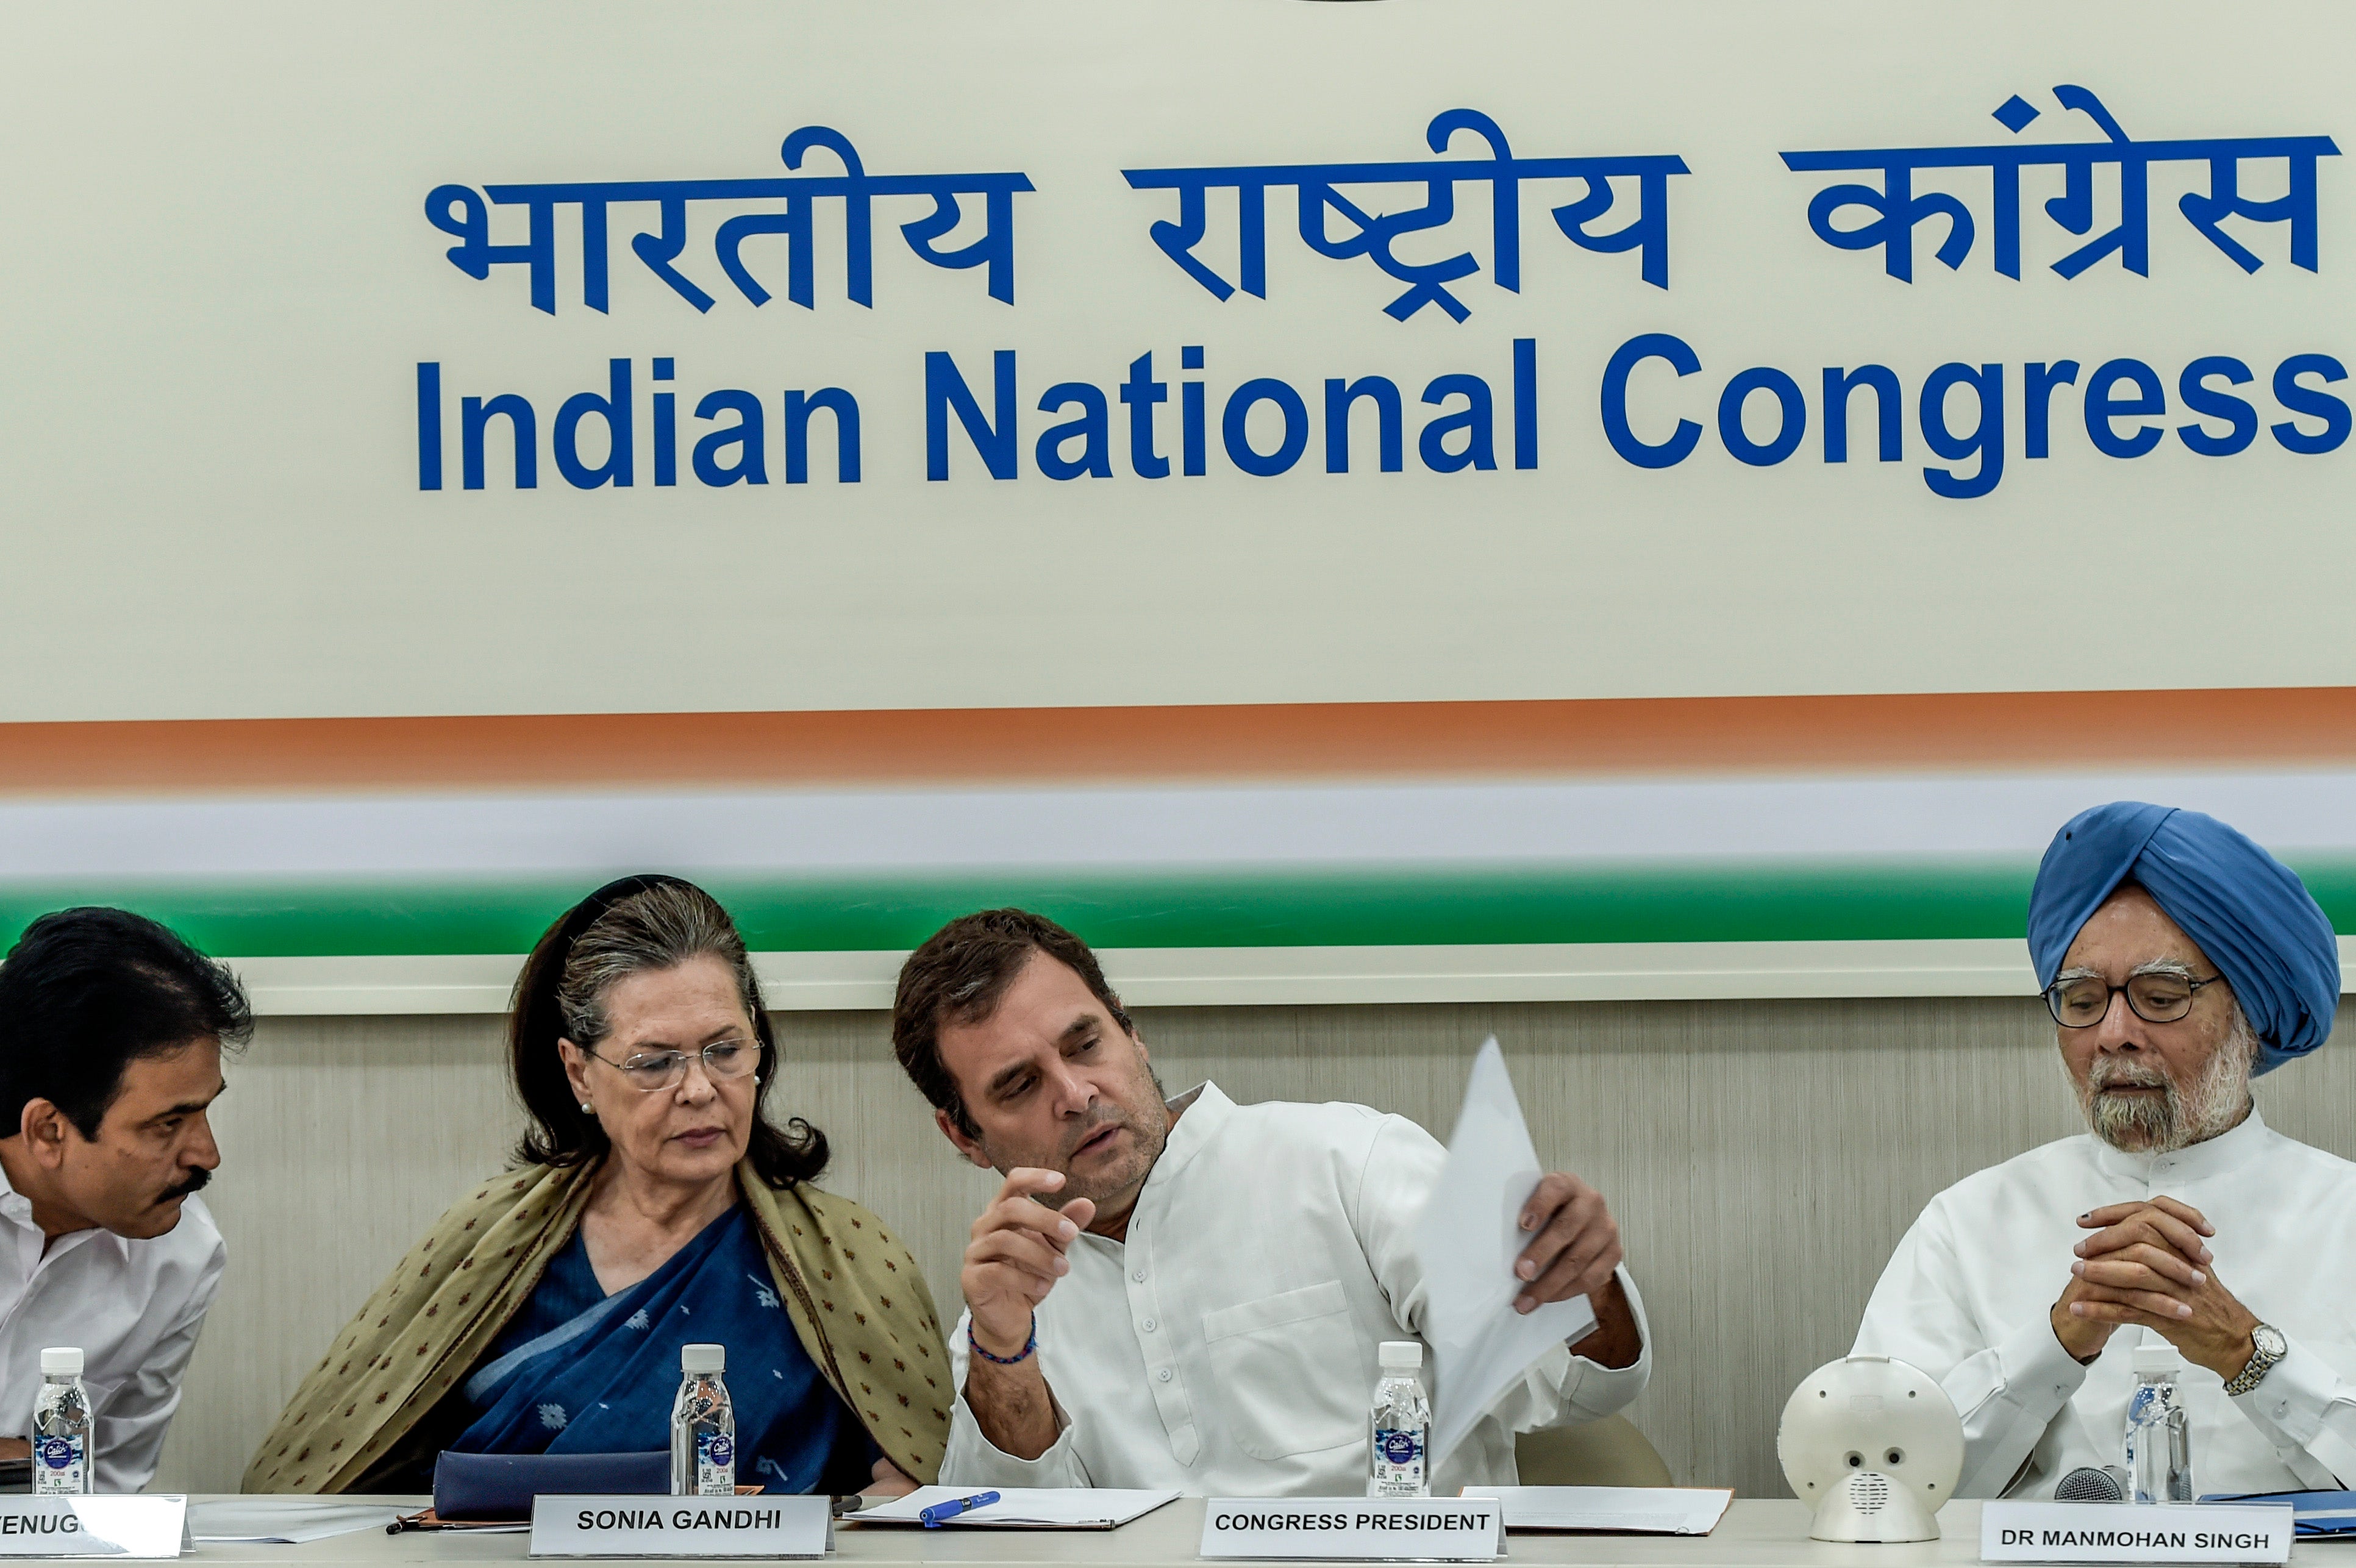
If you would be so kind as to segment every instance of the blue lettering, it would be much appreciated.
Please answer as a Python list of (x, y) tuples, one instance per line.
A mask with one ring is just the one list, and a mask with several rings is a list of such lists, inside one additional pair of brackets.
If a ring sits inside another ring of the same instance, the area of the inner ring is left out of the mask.
[(2227, 421), (2229, 428), (2224, 435), (2212, 434), (2196, 422), (2177, 427), (2179, 437), (2194, 453), (2211, 456), (2231, 456), (2246, 449), (2254, 439), (2259, 423), (2255, 410), (2247, 400), (2207, 387), (2207, 379), (2222, 376), (2231, 385), (2244, 385), (2253, 381), (2253, 374), (2243, 361), (2229, 357), (2211, 356), (2196, 359), (2185, 367), (2179, 382), (2179, 400), (2196, 416)]
[(2291, 415), (2322, 419), (2325, 430), (2313, 435), (2303, 433), (2292, 420), (2271, 425), (2271, 433), (2285, 449), (2302, 454), (2320, 454), (2336, 449), (2349, 438), (2351, 414), (2346, 403), (2332, 394), (2300, 385), (2298, 377), (2316, 374), (2327, 384), (2346, 379), (2346, 372), (2339, 359), (2322, 354), (2304, 354), (2286, 358), (2277, 368), (2271, 381), (2276, 399)]
[[(2150, 367), (2138, 359), (2120, 358), (2105, 362), (2090, 376), (2083, 395), (2083, 419), (2088, 436), (2098, 451), (2115, 458), (2130, 459), (2144, 455), (2157, 446), (2166, 432), (2158, 425), (2142, 425), (2131, 435), (2120, 436), (2113, 421), (2126, 416), (2163, 414), (2167, 410), (2160, 381)], [(2132, 400), (2116, 397), (2113, 389), (2122, 381), (2132, 383), (2136, 392)]]
[[(595, 488), (610, 483), (618, 489), (633, 485), (634, 447), (631, 394), (631, 362), (625, 357), (609, 360), (609, 393), (605, 398), (590, 391), (573, 395), (561, 405), (552, 429), (552, 454), (564, 480), (578, 488)], [(594, 468), (582, 462), (576, 443), (581, 421), (594, 415), (606, 425), (607, 452), (605, 463)]]
[(1901, 390), (1896, 375), (1886, 367), (1874, 363), (1848, 372), (1840, 368), (1826, 368), (1822, 373), (1824, 410), (1824, 461), (1830, 464), (1848, 461), (1848, 410), (1851, 392), (1859, 386), (1870, 387), (1875, 393), (1878, 427), (1878, 460), (1884, 463), (1901, 461), (1902, 454)]
[(1687, 343), (1672, 335), (1655, 333), (1632, 337), (1616, 350), (1606, 366), (1601, 387), (1601, 417), (1607, 439), (1619, 455), (1631, 464), (1644, 468), (1663, 468), (1676, 465), (1688, 455), (1703, 432), (1700, 424), (1682, 417), (1668, 440), (1654, 445), (1639, 441), (1629, 425), (1626, 413), (1626, 386), (1633, 368), (1647, 358), (1665, 359), (1680, 379), (1698, 372), (1701, 368), (1696, 353)]
[[(1452, 374), (1436, 378), (1427, 385), (1421, 400), (1428, 405), (1443, 406), (1448, 398), (1462, 396), (1466, 400), (1466, 409), (1432, 419), (1419, 434), (1419, 453), (1425, 466), (1437, 473), (1456, 473), (1469, 465), (1480, 470), (1494, 470), (1492, 396), (1487, 382), (1471, 374)], [(1466, 434), (1464, 449), (1451, 453), (1446, 446), (1446, 439), (1462, 430)]]
[(1342, 378), (1329, 379), (1325, 384), (1325, 467), (1328, 474), (1349, 472), (1350, 416), (1355, 404), (1362, 399), (1373, 402), (1376, 412), (1380, 470), (1394, 474), (1403, 470), (1402, 399), (1396, 384), (1387, 378), (1376, 376), (1345, 382)]
[[(710, 392), (698, 402), (693, 414), (700, 420), (713, 420), (723, 411), (737, 414), (737, 423), (702, 435), (692, 451), (692, 468), (699, 481), (708, 486), (723, 487), (738, 483), (766, 485), (765, 411), (757, 396), (739, 389)], [(737, 462), (724, 468), (719, 461), (720, 453), (732, 445), (738, 449)]]
[[(1991, 493), (2001, 480), (2004, 460), (2004, 366), (1986, 363), (1976, 371), (1967, 365), (1951, 362), (1941, 366), (1926, 379), (1920, 396), (1918, 419), (1924, 442), (1937, 456), (1956, 463), (1978, 454), (1978, 470), (1970, 479), (1958, 476), (1951, 470), (1923, 467), (1923, 479), (1933, 493), (1947, 498), (1975, 498)], [(1945, 420), (1946, 394), (1956, 387), (1969, 387), (1977, 394), (1978, 421), (1967, 434), (1951, 433)]]
[(1167, 400), (1167, 384), (1152, 379), (1152, 355), (1150, 350), (1130, 363), (1129, 379), (1119, 387), (1119, 400), (1130, 407), (1130, 464), (1140, 477), (1154, 479), (1169, 476), (1170, 462), (1156, 452), (1153, 407)]
[(837, 435), (837, 482), (856, 484), (861, 480), (860, 413), (855, 397), (841, 388), (826, 388), (811, 393), (790, 389), (785, 393), (786, 479), (788, 485), (808, 483), (809, 421), (813, 411), (825, 409), (833, 415)]
[(509, 393), (485, 400), (475, 397), (463, 398), (461, 402), (462, 483), (465, 489), (478, 490), (485, 488), (485, 431), (489, 418), (504, 416), (509, 420), (513, 440), (512, 476), (515, 488), (535, 488), (537, 484), (535, 414), (530, 403), (519, 394)]
[[(1300, 394), (1286, 382), (1271, 378), (1256, 378), (1242, 384), (1227, 399), (1223, 416), (1223, 442), (1230, 461), (1246, 472), (1261, 477), (1284, 474), (1296, 464), (1305, 448), (1308, 435), (1308, 414)], [(1282, 436), (1276, 449), (1265, 455), (1250, 446), (1247, 425), (1251, 409), (1262, 400), (1274, 404), (1282, 417)]]
[(2049, 366), (2042, 362), (2028, 362), (2024, 367), (2024, 456), (2032, 459), (2046, 459), (2050, 450), (2050, 398), (2054, 386), (2075, 385), (2080, 369), (2078, 361), (2064, 358)]
[[(1721, 442), (1738, 460), (1753, 466), (1771, 466), (1785, 461), (1796, 450), (1805, 433), (1806, 413), (1804, 397), (1794, 379), (1779, 369), (1762, 367), (1744, 370), (1730, 379), (1721, 393), (1718, 408), (1718, 424)], [(1773, 439), (1763, 444), (1751, 443), (1743, 423), (1744, 406), (1751, 393), (1762, 390), (1772, 393), (1779, 404), (1781, 421)]]
[[(1087, 382), (1063, 382), (1051, 387), (1039, 400), (1039, 411), (1047, 413), (1076, 403), (1083, 410), (1077, 418), (1057, 424), (1039, 436), (1034, 453), (1037, 468), (1050, 479), (1061, 481), (1085, 476), (1112, 477), (1108, 452), (1108, 407), (1102, 389)], [(1064, 444), (1076, 439), (1085, 443), (1078, 459), (1066, 459), (1061, 453)]]
[(949, 354), (935, 350), (926, 353), (926, 382), (927, 480), (943, 482), (949, 477), (948, 418), (953, 411), (993, 480), (1012, 480), (1017, 476), (1018, 453), (1015, 412), (1015, 355), (1013, 350), (997, 350), (994, 355), (995, 421), (985, 419), (973, 394)]
[(416, 404), (418, 445), (419, 489), (436, 492), (443, 487), (442, 472), (443, 467), (440, 363), (420, 361), (416, 366)]

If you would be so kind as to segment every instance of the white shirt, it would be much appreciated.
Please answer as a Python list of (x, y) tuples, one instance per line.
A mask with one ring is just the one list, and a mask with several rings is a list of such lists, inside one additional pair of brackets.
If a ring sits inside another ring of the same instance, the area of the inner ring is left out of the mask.
[(2217, 1373), (2184, 1361), (2179, 1383), (2190, 1419), (2193, 1475), (2198, 1492), (2249, 1492), (2356, 1485), (2356, 1165), (2273, 1132), (2254, 1109), (2243, 1124), (2217, 1137), (2170, 1155), (2129, 1155), (2086, 1134), (2050, 1144), (1965, 1179), (1933, 1199), (1899, 1245), (1867, 1306), (1854, 1349), (1906, 1360), (1940, 1381), (1964, 1419), (1967, 1455), (1955, 1495), (2046, 1497), (2072, 1469), (2121, 1465), (2125, 1412), (2134, 1383), (2133, 1351), (2150, 1331), (2121, 1327), (2092, 1366), (2081, 1366), (2056, 1340), (2048, 1314), (2068, 1283), (2073, 1246), (2089, 1234), (2074, 1217), (2100, 1206), (2167, 1195), (2191, 1205), (2211, 1222), (2215, 1277), (2250, 1311), (2285, 1334), (2290, 1351), (2251, 1392), (2229, 1398)]
[[(964, 1396), (969, 1313), (951, 1337), (958, 1394), (941, 1479), (956, 1486), (1162, 1488), (1214, 1496), (1363, 1495), (1366, 1477), (1369, 1410), (1381, 1340), (1417, 1338), (1425, 1302), (1412, 1231), (1446, 1151), (1415, 1123), (1355, 1104), (1271, 1103), (1239, 1107), (1208, 1083), (1173, 1103), (1184, 1110), (1136, 1201), (1124, 1243), (1085, 1232), (1068, 1249), (1071, 1266), (1037, 1311), (1038, 1360), (1057, 1404), (1059, 1437), (1042, 1456), (1028, 1461), (1001, 1453), (982, 1434)], [(1601, 1417), (1633, 1401), (1650, 1375), (1650, 1343), (1633, 1284), (1620, 1274), (1645, 1343), (1633, 1366), (1612, 1371), (1558, 1348), (1532, 1367), (1430, 1477), (1435, 1496), (1467, 1484), (1514, 1484), (1514, 1431)]]
[(47, 1246), (27, 1199), (16, 1192), (0, 1172), (0, 1433), (25, 1435), (41, 1383), (40, 1351), (47, 1347), (80, 1346), (85, 1356), (84, 1383), (93, 1407), (96, 1490), (136, 1492), (151, 1480), (180, 1393), (180, 1381), (223, 1273), (226, 1247), (208, 1211), (198, 1197), (185, 1199), (177, 1227), (160, 1237), (133, 1241), (99, 1229), (69, 1232)]

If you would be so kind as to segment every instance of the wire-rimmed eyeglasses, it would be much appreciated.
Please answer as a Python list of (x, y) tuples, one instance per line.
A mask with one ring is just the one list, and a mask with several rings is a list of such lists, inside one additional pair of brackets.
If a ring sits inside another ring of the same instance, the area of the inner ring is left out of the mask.
[(592, 1051), (587, 1053), (621, 1073), (626, 1083), (642, 1093), (655, 1093), (675, 1088), (683, 1082), (690, 1056), (700, 1058), (705, 1075), (716, 1083), (736, 1080), (755, 1072), (760, 1061), (763, 1048), (757, 1040), (733, 1037), (711, 1042), (695, 1052), (667, 1050), (636, 1051), (617, 1061)]

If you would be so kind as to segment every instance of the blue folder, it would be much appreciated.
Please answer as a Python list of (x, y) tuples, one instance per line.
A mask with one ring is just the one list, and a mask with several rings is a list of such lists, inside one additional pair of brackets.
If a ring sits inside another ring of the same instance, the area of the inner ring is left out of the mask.
[(2356, 1490), (2319, 1490), (2243, 1494), (2206, 1494), (2199, 1499), (2201, 1503), (2286, 1504), (2293, 1508), (2295, 1533), (2299, 1539), (2356, 1538)]

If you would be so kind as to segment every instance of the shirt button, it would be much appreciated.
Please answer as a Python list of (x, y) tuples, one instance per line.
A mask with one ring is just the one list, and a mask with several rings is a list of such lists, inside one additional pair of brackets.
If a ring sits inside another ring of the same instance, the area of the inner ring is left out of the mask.
[(1151, 1317), (1145, 1317), (1141, 1323), (1141, 1328), (1147, 1332), (1153, 1332), (1156, 1328), (1156, 1320)]
[(1146, 1277), (1145, 1272), (1141, 1269), (1132, 1272), (1132, 1280), (1142, 1284)]
[(1165, 1382), (1171, 1381), (1173, 1374), (1170, 1369), (1164, 1368), (1157, 1373), (1159, 1381)]

